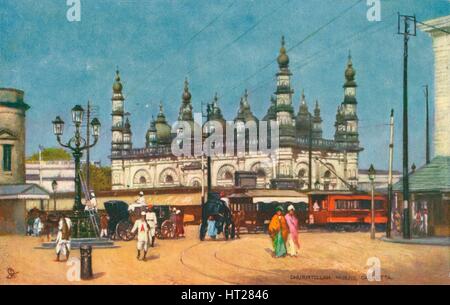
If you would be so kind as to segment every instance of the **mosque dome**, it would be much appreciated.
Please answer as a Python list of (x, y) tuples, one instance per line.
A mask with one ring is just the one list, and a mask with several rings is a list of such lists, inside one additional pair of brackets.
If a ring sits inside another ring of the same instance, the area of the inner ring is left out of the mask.
[(119, 70), (116, 71), (116, 76), (115, 81), (113, 85), (113, 89), (114, 93), (121, 93), (123, 88), (120, 77), (119, 72)]
[(282, 36), (282, 41), (281, 43), (282, 45), (280, 49), (280, 53), (277, 59), (277, 61), (279, 65), (280, 68), (287, 68), (289, 64), (289, 58), (286, 52), (284, 36)]

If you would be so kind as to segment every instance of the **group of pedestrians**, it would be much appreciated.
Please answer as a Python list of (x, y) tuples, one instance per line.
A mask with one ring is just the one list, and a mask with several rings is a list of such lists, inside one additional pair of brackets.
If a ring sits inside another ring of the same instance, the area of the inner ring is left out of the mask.
[(283, 208), (280, 206), (276, 208), (276, 213), (272, 218), (269, 225), (269, 234), (273, 242), (274, 254), (275, 257), (283, 257), (287, 255), (294, 257), (298, 255), (300, 247), (300, 244), (298, 240), (298, 219), (295, 214), (295, 209), (293, 205), (288, 206), (288, 212), (285, 216)]

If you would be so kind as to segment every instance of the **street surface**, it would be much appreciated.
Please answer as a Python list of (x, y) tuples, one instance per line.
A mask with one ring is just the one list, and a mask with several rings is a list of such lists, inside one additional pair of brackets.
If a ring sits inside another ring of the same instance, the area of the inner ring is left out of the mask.
[[(271, 242), (268, 236), (263, 234), (251, 235), (241, 235), (241, 239), (230, 241), (211, 241), (199, 242), (197, 235), (198, 226), (186, 227), (187, 238), (176, 240), (157, 240), (157, 247), (151, 249), (146, 262), (136, 260), (136, 242), (116, 242), (120, 249), (93, 249), (93, 263), (94, 279), (87, 281), (73, 281), (69, 266), (64, 262), (55, 262), (54, 250), (35, 249), (41, 244), (39, 238), (19, 236), (0, 236), (0, 284), (333, 284), (367, 284), (371, 283), (365, 278), (369, 266), (365, 266), (369, 258), (379, 259), (381, 270), (381, 284), (450, 284), (450, 248), (443, 246), (410, 245), (389, 243), (378, 240), (382, 235), (378, 233), (376, 241), (371, 241), (368, 233), (342, 233), (322, 232), (300, 233), (301, 253), (297, 258), (288, 257), (276, 259), (271, 256)], [(15, 274), (8, 279), (7, 268), (12, 268)], [(79, 250), (75, 250), (71, 252), (74, 258), (79, 258)]]

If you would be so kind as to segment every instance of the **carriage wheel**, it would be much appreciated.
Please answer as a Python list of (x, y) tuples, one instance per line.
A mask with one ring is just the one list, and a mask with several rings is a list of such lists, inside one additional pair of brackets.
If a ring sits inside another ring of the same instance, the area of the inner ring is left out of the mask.
[(228, 240), (229, 238), (229, 233), (230, 229), (229, 231), (229, 226), (225, 224), (224, 226), (224, 230), (225, 240)]
[(167, 220), (163, 222), (161, 226), (161, 235), (163, 239), (175, 238), (175, 227), (172, 221), (168, 220)]
[(236, 229), (234, 224), (235, 223), (231, 224), (231, 238), (234, 239), (235, 239), (236, 233)]
[(206, 224), (201, 223), (200, 228), (200, 240), (203, 241), (204, 241), (206, 234), (207, 228)]
[(116, 236), (125, 241), (131, 241), (135, 236), (136, 235), (131, 232), (132, 228), (132, 224), (128, 221), (121, 221), (117, 224), (116, 229)]

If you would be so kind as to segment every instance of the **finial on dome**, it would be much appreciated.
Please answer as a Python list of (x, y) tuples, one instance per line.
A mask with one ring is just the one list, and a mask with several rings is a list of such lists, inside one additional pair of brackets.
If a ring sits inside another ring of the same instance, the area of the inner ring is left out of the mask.
[(116, 68), (116, 74), (115, 81), (113, 85), (113, 92), (116, 93), (121, 93), (123, 87), (121, 83), (120, 72), (117, 66)]
[(348, 60), (347, 65), (347, 67), (345, 71), (346, 86), (354, 86), (356, 85), (355, 82), (354, 83), (356, 73), (353, 67), (352, 58), (350, 51), (349, 52)]
[(302, 91), (301, 100), (302, 104), (306, 104), (306, 99), (304, 89), (302, 89)]
[(186, 76), (184, 83), (184, 93), (183, 91), (182, 99), (185, 101), (189, 101), (191, 98), (191, 93), (189, 91), (189, 84), (188, 79)]
[(244, 94), (245, 99), (247, 100), (248, 98), (248, 91), (249, 90), (245, 89)]
[(283, 34), (281, 41), (281, 44), (280, 53), (277, 59), (280, 69), (285, 68), (287, 68), (289, 64), (289, 58), (287, 54), (286, 55), (285, 43), (285, 39)]
[(160, 101), (159, 108), (160, 114), (164, 113), (163, 112), (163, 105), (162, 101)]

